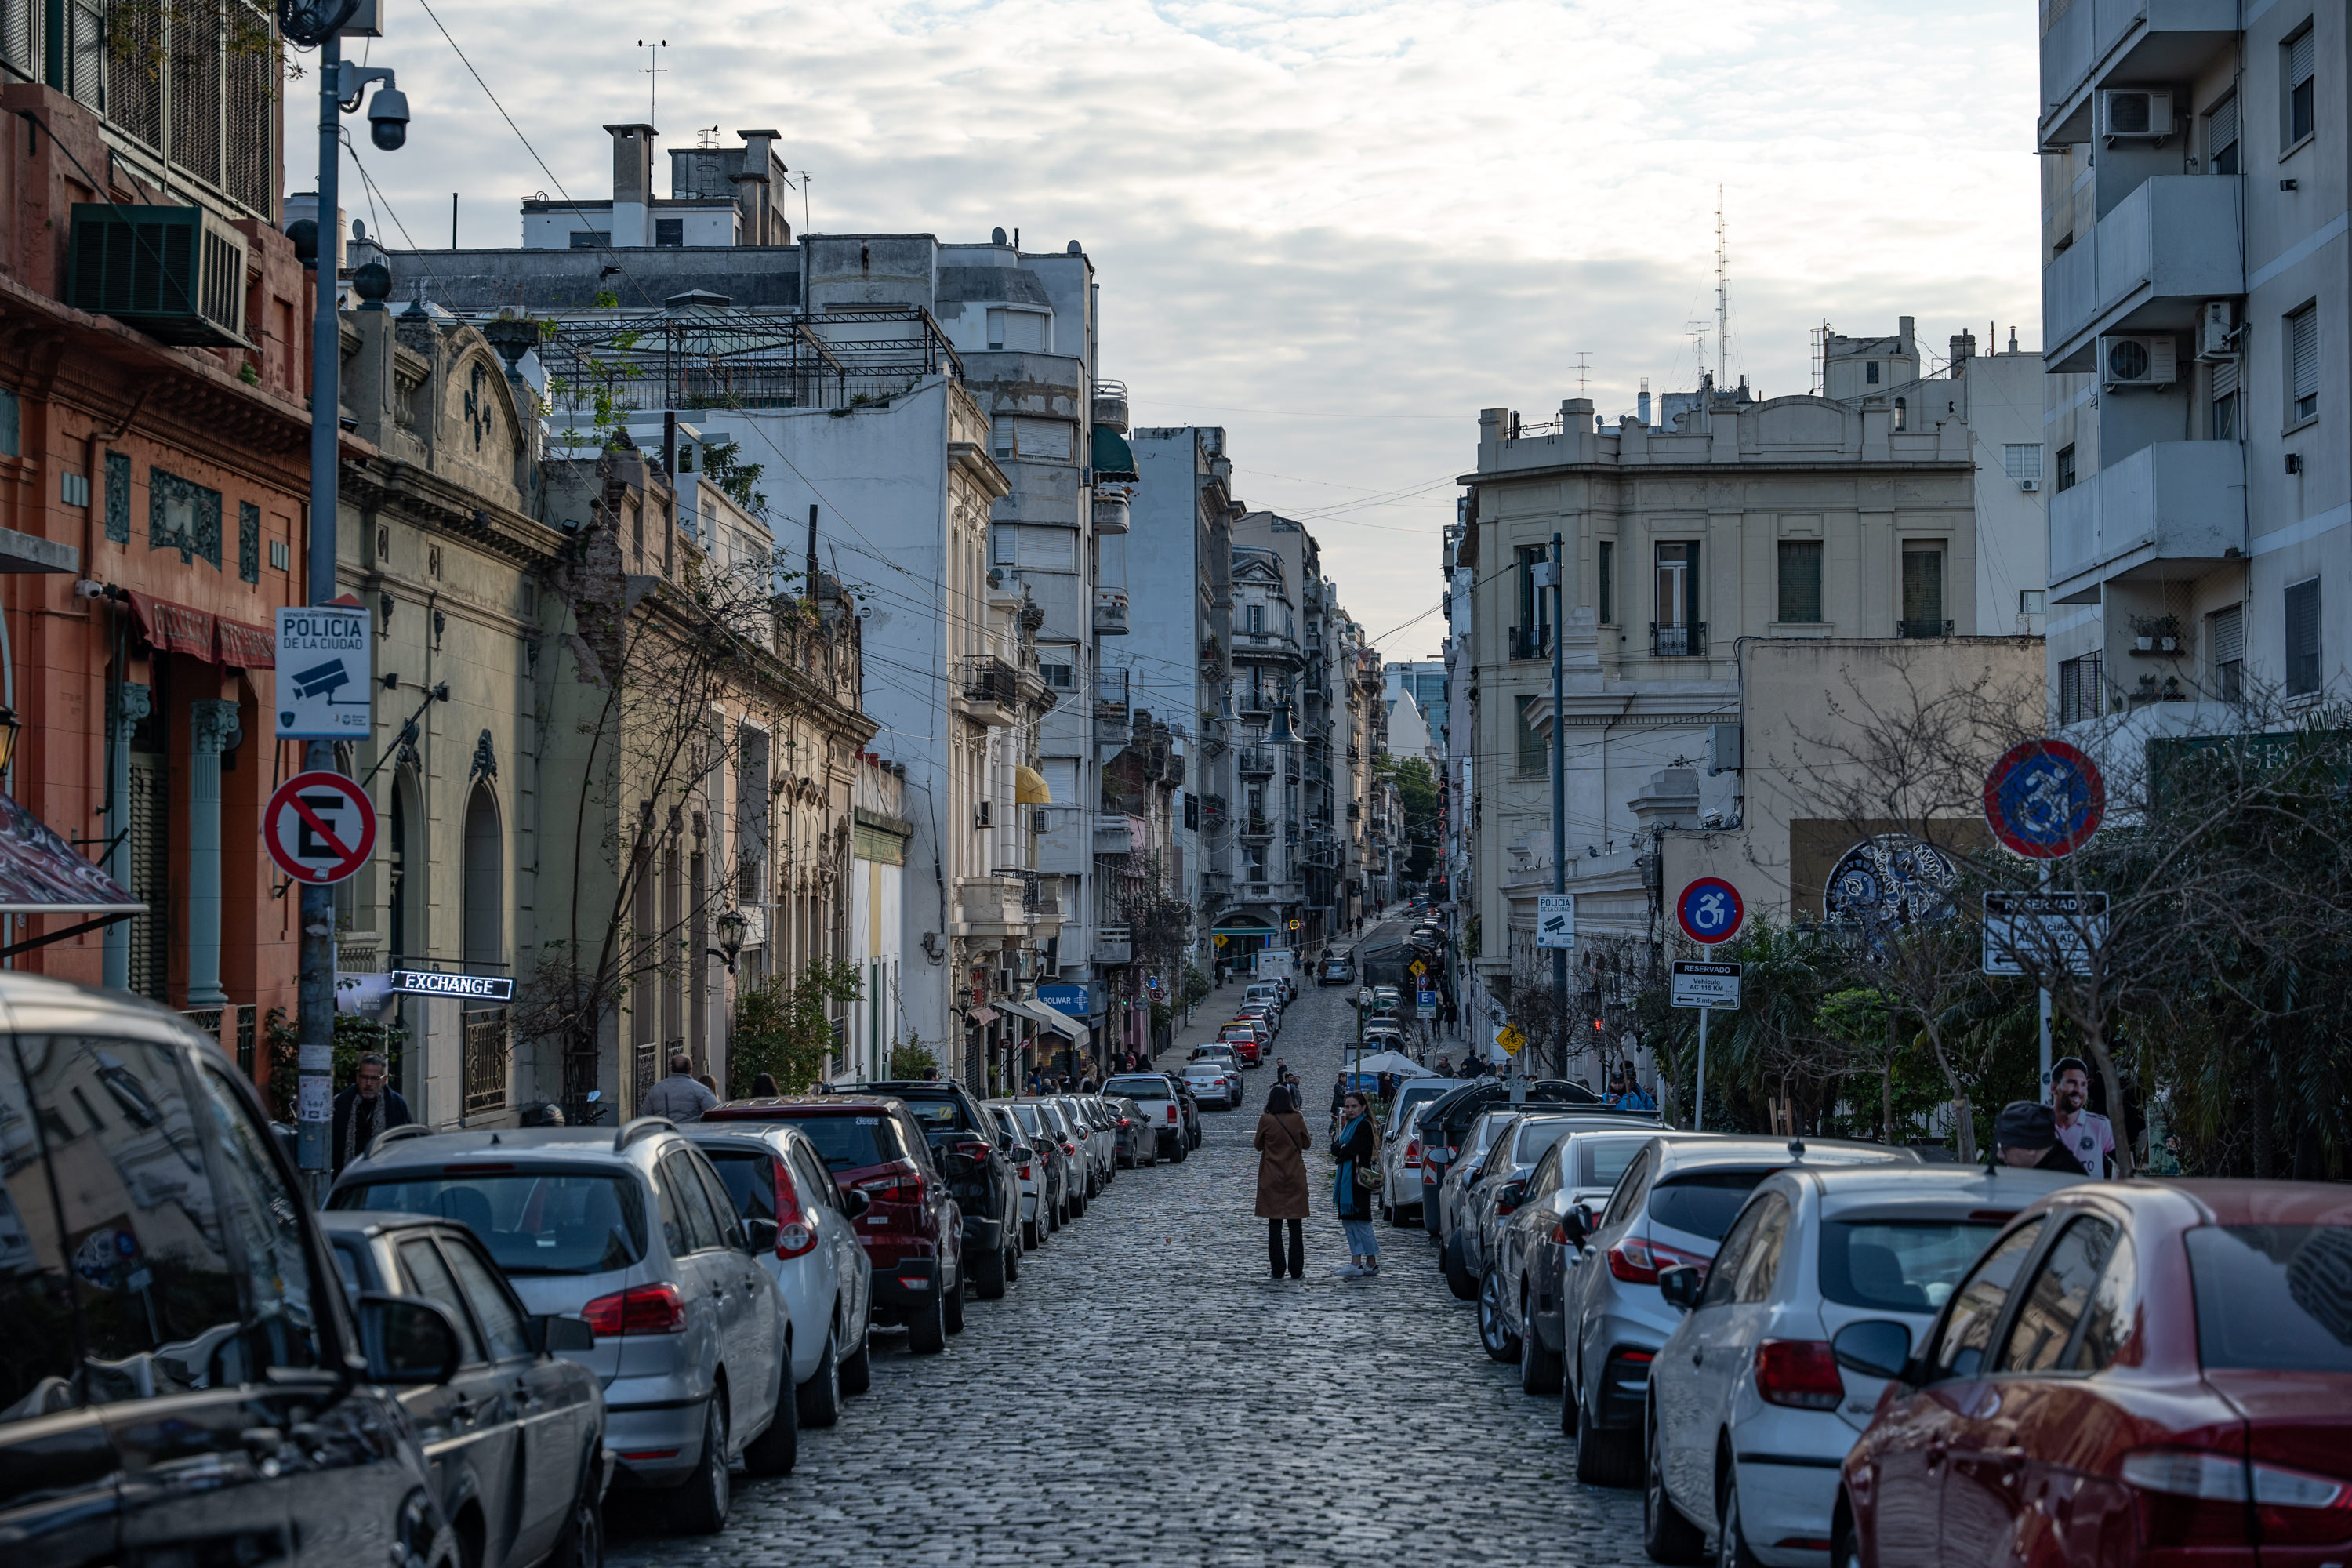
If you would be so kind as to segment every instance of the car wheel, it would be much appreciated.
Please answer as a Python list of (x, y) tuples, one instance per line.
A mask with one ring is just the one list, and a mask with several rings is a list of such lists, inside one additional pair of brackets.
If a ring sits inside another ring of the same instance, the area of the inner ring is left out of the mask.
[(726, 1446), (726, 1397), (722, 1387), (707, 1402), (700, 1462), (672, 1496), (671, 1521), (675, 1528), (685, 1533), (712, 1535), (724, 1530), (731, 1504), (731, 1486)]
[(1446, 1240), (1443, 1253), (1442, 1265), (1449, 1289), (1455, 1299), (1465, 1300), (1475, 1300), (1479, 1293), (1477, 1281), (1469, 1272), (1464, 1258), (1461, 1235), (1458, 1231)]
[(987, 1254), (978, 1260), (972, 1274), (974, 1292), (980, 1299), (986, 1300), (1002, 1300), (1005, 1294), (1009, 1276), (1008, 1252), (998, 1250)]
[(602, 1568), (604, 1551), (604, 1531), (601, 1489), (596, 1483), (600, 1467), (593, 1462), (583, 1467), (571, 1510), (555, 1547), (548, 1561), (547, 1568)]
[(1864, 1568), (1864, 1560), (1859, 1546), (1859, 1534), (1852, 1516), (1850, 1501), (1842, 1495), (1835, 1511), (1832, 1534), (1832, 1568)]
[(1190, 1146), (1188, 1140), (1180, 1136), (1176, 1142), (1173, 1152), (1170, 1157), (1172, 1163), (1183, 1163), (1189, 1157)]
[(1640, 1485), (1643, 1479), (1638, 1432), (1600, 1428), (1580, 1398), (1575, 1409), (1576, 1479), (1587, 1484), (1623, 1489)]
[(868, 1321), (865, 1332), (857, 1336), (857, 1348), (841, 1358), (841, 1392), (845, 1394), (862, 1394), (874, 1385), (874, 1324)]
[(959, 1270), (959, 1279), (954, 1286), (944, 1290), (940, 1295), (942, 1321), (945, 1331), (951, 1335), (962, 1333), (965, 1326), (965, 1311), (961, 1278)]
[(1040, 1246), (1040, 1237), (1037, 1222), (1034, 1218), (1021, 1222), (1021, 1235), (1024, 1245), (1026, 1248), (1034, 1250)]
[(935, 1289), (926, 1293), (927, 1299), (923, 1305), (914, 1310), (908, 1323), (910, 1351), (918, 1354), (937, 1354), (945, 1348), (946, 1337), (945, 1308), (941, 1290)]
[(1087, 1194), (1082, 1190), (1071, 1193), (1068, 1206), (1068, 1217), (1073, 1220), (1085, 1215), (1087, 1205)]
[(1045, 1222), (1047, 1232), (1058, 1231), (1066, 1221), (1066, 1204), (1056, 1202), (1048, 1212)]
[(1559, 1392), (1562, 1381), (1561, 1357), (1546, 1347), (1523, 1302), (1521, 1312), (1521, 1330), (1520, 1380), (1523, 1392), (1532, 1395), (1550, 1395)]
[(842, 1395), (839, 1376), (839, 1359), (835, 1333), (829, 1330), (818, 1365), (809, 1379), (800, 1384), (796, 1392), (797, 1423), (803, 1427), (827, 1427), (835, 1424), (841, 1412)]
[(766, 1430), (746, 1448), (743, 1457), (746, 1471), (758, 1478), (789, 1475), (797, 1460), (799, 1392), (793, 1383), (788, 1357), (782, 1374), (774, 1415)]
[(1702, 1562), (1706, 1542), (1702, 1532), (1678, 1510), (1665, 1493), (1656, 1423), (1654, 1411), (1645, 1421), (1643, 1486), (1643, 1543), (1646, 1553), (1654, 1562), (1671, 1564), (1694, 1564)]
[(1021, 1278), (1021, 1248), (1017, 1244), (1004, 1248), (1004, 1281), (1008, 1286)]
[(1761, 1568), (1761, 1564), (1745, 1539), (1740, 1518), (1735, 1466), (1727, 1462), (1724, 1467), (1717, 1509), (1718, 1534), (1716, 1559), (1717, 1568)]
[(1482, 1345), (1491, 1359), (1499, 1362), (1515, 1362), (1519, 1356), (1519, 1339), (1510, 1330), (1501, 1310), (1501, 1283), (1499, 1274), (1489, 1270), (1480, 1284), (1477, 1294), (1477, 1324)]

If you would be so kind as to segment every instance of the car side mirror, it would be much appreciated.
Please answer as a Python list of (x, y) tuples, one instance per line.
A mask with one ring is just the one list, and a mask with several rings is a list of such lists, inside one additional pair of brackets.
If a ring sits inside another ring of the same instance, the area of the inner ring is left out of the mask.
[(869, 1211), (872, 1202), (870, 1194), (862, 1189), (852, 1188), (841, 1193), (841, 1206), (845, 1215), (853, 1220), (862, 1217)]
[(1025, 1145), (1017, 1145), (1009, 1150), (1009, 1157), (1016, 1163), (1034, 1161), (1035, 1156), (1034, 1150)]
[(1698, 1303), (1705, 1281), (1704, 1272), (1693, 1266), (1682, 1265), (1659, 1272), (1658, 1284), (1661, 1294), (1669, 1304), (1685, 1312), (1694, 1310)]
[(369, 1293), (359, 1298), (358, 1315), (362, 1345), (371, 1381), (389, 1384), (431, 1384), (449, 1382), (459, 1369), (459, 1342), (455, 1324), (446, 1308), (430, 1299)]
[(778, 1246), (779, 1226), (775, 1220), (761, 1217), (747, 1217), (741, 1222), (747, 1243), (746, 1250), (756, 1257), (772, 1251)]
[(585, 1320), (576, 1316), (547, 1314), (535, 1316), (529, 1320), (531, 1342), (540, 1352), (549, 1354), (587, 1352), (594, 1348), (594, 1333)]
[(1581, 1204), (1570, 1208), (1562, 1217), (1563, 1231), (1571, 1246), (1580, 1250), (1591, 1235), (1590, 1215)]
[(1904, 1378), (1910, 1359), (1911, 1339), (1907, 1325), (1890, 1320), (1865, 1320), (1849, 1323), (1832, 1341), (1833, 1354), (1839, 1366), (1870, 1376), (1894, 1380)]

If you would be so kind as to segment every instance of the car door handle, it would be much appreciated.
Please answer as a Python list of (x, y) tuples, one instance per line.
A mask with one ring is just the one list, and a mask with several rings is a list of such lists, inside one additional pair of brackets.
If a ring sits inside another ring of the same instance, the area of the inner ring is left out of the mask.
[(1693, 1365), (1702, 1365), (1704, 1359), (1704, 1350), (1694, 1350), (1691, 1353), (1690, 1359)]

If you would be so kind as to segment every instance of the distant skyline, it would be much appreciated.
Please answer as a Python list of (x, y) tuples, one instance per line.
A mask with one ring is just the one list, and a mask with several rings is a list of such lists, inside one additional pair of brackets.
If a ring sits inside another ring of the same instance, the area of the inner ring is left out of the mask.
[[(1101, 282), (1103, 375), (1128, 383), (1138, 425), (1223, 425), (1240, 497), (1307, 523), (1345, 605), (1391, 660), (1431, 657), (1440, 645), (1438, 551), (1486, 405), (1551, 418), (1589, 355), (1587, 392), (1605, 418), (1631, 409), (1642, 377), (1659, 394), (1696, 384), (1691, 323), (1704, 321), (1715, 363), (1715, 202), (1722, 185), (1732, 288), (1728, 372), (1769, 396), (1807, 391), (1811, 330), (1886, 334), (1908, 313), (1933, 363), (1962, 329), (2040, 348), (2035, 5), (2030, 1), (1757, 0), (1663, 7), (1433, 0), (1412, 5), (887, 0), (858, 8), (710, 0), (687, 10), (597, 0), (487, 11), (433, 5), (538, 156), (499, 116), (418, 0), (385, 0), (387, 37), (365, 47), (370, 63), (395, 67), (415, 114), (407, 149), (385, 154), (354, 135), (373, 194), (345, 158), (343, 207), (394, 245), (447, 246), (454, 190), (464, 246), (517, 245), (520, 199), (539, 191), (599, 200), (611, 194), (608, 123), (646, 118), (647, 40), (661, 37), (660, 146), (693, 146), (698, 128), (775, 127), (815, 232), (924, 232), (968, 242), (1002, 225), (1034, 251), (1083, 243)], [(310, 190), (315, 171), (315, 77), (288, 87), (288, 189)]]

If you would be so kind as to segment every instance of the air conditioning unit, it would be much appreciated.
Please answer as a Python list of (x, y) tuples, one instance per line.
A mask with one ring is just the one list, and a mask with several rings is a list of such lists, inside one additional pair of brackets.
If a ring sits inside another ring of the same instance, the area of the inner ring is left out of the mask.
[(2231, 357), (2235, 352), (2235, 307), (2231, 301), (2224, 300), (2207, 301), (2199, 316), (2197, 351), (2200, 359), (2210, 360)]
[(242, 234), (203, 207), (75, 204), (72, 209), (66, 302), (83, 310), (116, 318), (163, 342), (177, 345), (253, 348), (243, 333), (247, 245)]
[(2177, 344), (2171, 336), (2105, 336), (2098, 339), (2098, 360), (2102, 383), (2108, 388), (2166, 386), (2178, 380)]
[(2159, 145), (2175, 132), (2173, 94), (2168, 90), (2140, 89), (2102, 89), (2097, 96), (2095, 132), (2110, 146), (2119, 140), (2149, 140)]
[(2025, 478), (2019, 481), (2021, 490), (2024, 492), (2036, 492), (2039, 488), (2039, 479), (2034, 478)]

